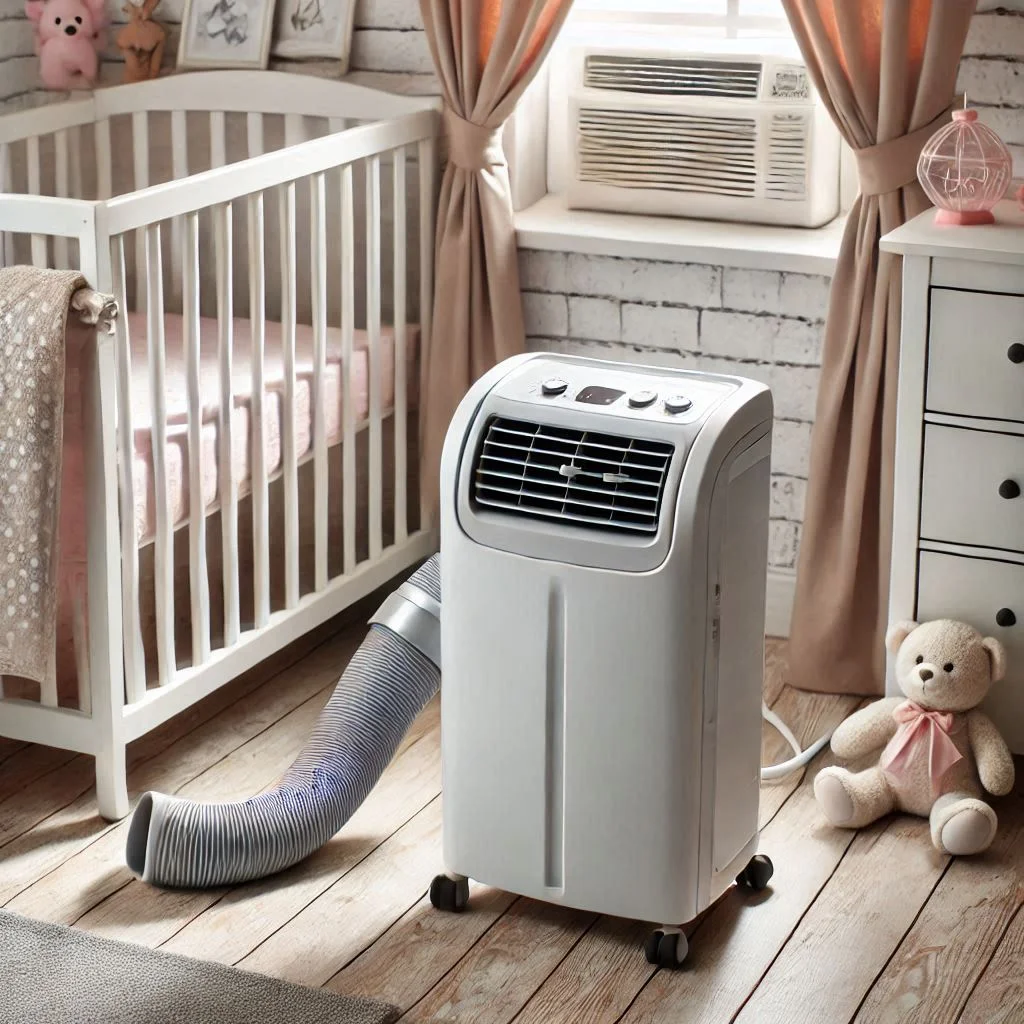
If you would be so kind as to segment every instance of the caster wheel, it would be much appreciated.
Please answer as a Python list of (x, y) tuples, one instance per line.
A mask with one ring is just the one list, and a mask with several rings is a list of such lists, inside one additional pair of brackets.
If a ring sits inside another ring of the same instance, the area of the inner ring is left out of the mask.
[(761, 891), (765, 889), (773, 875), (773, 864), (767, 856), (759, 854), (754, 856), (737, 877), (737, 884), (755, 891)]
[(659, 929), (650, 934), (645, 943), (645, 955), (648, 962), (658, 967), (672, 969), (679, 967), (685, 961), (688, 951), (688, 943), (685, 935), (681, 932), (666, 932)]
[(444, 874), (436, 876), (432, 881), (429, 892), (430, 901), (435, 909), (451, 912), (461, 912), (467, 907), (469, 895), (469, 883), (467, 878), (453, 879)]

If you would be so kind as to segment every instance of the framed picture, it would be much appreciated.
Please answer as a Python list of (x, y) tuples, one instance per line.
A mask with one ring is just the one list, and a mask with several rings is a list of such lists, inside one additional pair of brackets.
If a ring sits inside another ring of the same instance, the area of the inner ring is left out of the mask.
[(353, 26), (355, 4), (356, 0), (277, 0), (273, 52), (275, 57), (298, 59), (336, 59), (342, 62), (341, 74), (347, 71)]
[(264, 69), (268, 64), (273, 24), (274, 0), (186, 0), (182, 21), (177, 64), (178, 68), (208, 69), (217, 68)]

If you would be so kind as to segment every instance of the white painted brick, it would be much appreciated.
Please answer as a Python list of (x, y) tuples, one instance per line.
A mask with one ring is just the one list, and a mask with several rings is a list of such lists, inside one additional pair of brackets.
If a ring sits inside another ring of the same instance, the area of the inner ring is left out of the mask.
[(408, 0), (358, 0), (355, 11), (355, 28), (410, 29), (423, 30), (423, 23), (418, 4)]
[(735, 268), (726, 268), (723, 272), (723, 306), (728, 309), (760, 313), (770, 313), (813, 320), (824, 319), (826, 314), (830, 279), (819, 275), (793, 274)]
[(772, 450), (772, 472), (806, 479), (809, 472), (809, 460), (811, 427), (809, 423), (778, 419), (774, 420)]
[(806, 481), (799, 478), (786, 476), (773, 476), (771, 482), (771, 518), (776, 519), (782, 519), (797, 522), (802, 522), (806, 490)]
[(978, 107), (979, 120), (994, 130), (1006, 144), (1024, 144), (1024, 106), (1015, 108), (983, 107)]
[(573, 294), (601, 296), (635, 301), (661, 303), (666, 302), (701, 307), (720, 306), (721, 270), (716, 267), (702, 265), (647, 261), (577, 254), (570, 254), (568, 266), (568, 289)]
[(563, 253), (538, 250), (519, 250), (519, 260), (520, 284), (523, 289), (542, 292), (567, 292), (567, 254)]
[(621, 339), (624, 344), (644, 346), (648, 348), (684, 351), (695, 351), (698, 345), (698, 312), (692, 309), (631, 304), (622, 304), (622, 332)]
[(1002, 60), (985, 60), (966, 56), (960, 63), (957, 85), (958, 91), (967, 93), (969, 102), (992, 104), (1003, 104), (1014, 101), (1024, 102), (1024, 65)]
[(774, 520), (770, 523), (769, 546), (769, 565), (776, 568), (794, 568), (796, 563), (799, 528), (797, 524), (788, 521)]
[(399, 31), (372, 29), (360, 29), (353, 33), (351, 60), (353, 69), (424, 74), (433, 72), (433, 65), (424, 31)]
[(820, 366), (824, 324), (820, 322), (809, 324), (797, 320), (781, 319), (778, 323), (777, 332), (774, 339), (773, 358), (780, 363), (791, 363), (803, 366)]
[(621, 338), (621, 329), (620, 306), (618, 302), (604, 299), (589, 298), (572, 295), (569, 299), (569, 335), (575, 339), (618, 342)]
[(700, 350), (711, 356), (722, 356), (737, 359), (768, 361), (773, 358), (774, 336), (777, 331), (777, 320), (773, 317), (759, 317), (747, 314), (715, 311), (706, 311), (701, 314), (700, 331)]
[(978, 13), (972, 18), (964, 49), (964, 56), (991, 55), (1024, 56), (1024, 18), (1008, 14), (994, 13)]
[(816, 367), (800, 367), (772, 366), (771, 385), (775, 407), (775, 414), (781, 418), (805, 421), (813, 421), (820, 373)]
[(820, 364), (821, 325), (804, 323), (798, 320), (773, 316), (755, 316), (750, 314), (714, 311), (702, 311), (700, 323), (700, 350), (709, 355), (749, 360), (789, 362), (814, 366)]
[(568, 333), (568, 303), (564, 295), (529, 292), (522, 293), (524, 321), (527, 334), (549, 337), (565, 337)]

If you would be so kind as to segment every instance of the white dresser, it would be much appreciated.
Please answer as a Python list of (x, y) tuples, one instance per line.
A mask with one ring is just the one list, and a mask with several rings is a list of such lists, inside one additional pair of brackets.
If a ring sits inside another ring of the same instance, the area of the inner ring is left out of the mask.
[[(896, 445), (894, 526), (889, 619), (957, 618), (1000, 640), (1008, 650), (1008, 677), (994, 686), (986, 707), (1015, 753), (1024, 753), (1024, 215), (1008, 200), (996, 209), (997, 224), (978, 227), (935, 227), (931, 210), (881, 239), (882, 249), (903, 254), (903, 306)], [(890, 658), (889, 691), (894, 692)]]

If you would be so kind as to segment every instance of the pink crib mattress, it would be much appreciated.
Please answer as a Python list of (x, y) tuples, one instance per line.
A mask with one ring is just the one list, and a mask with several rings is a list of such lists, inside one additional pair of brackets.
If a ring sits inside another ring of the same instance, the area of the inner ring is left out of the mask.
[[(166, 472), (171, 522), (177, 527), (186, 521), (190, 512), (186, 366), (182, 316), (170, 314), (165, 316)], [(133, 358), (131, 388), (134, 445), (133, 474), (137, 541), (143, 544), (154, 537), (156, 514), (151, 428), (152, 410), (148, 373), (146, 324), (144, 314), (127, 314)], [(353, 402), (357, 426), (369, 415), (369, 357), (367, 333), (356, 331), (348, 396), (342, 395), (342, 349), (340, 329), (328, 330), (324, 395), (328, 444), (335, 445), (343, 439), (343, 402)], [(220, 400), (217, 320), (202, 318), (200, 386), (202, 415), (200, 474), (204, 509), (211, 511), (218, 505), (220, 480), (218, 415)], [(251, 360), (251, 323), (247, 320), (235, 320), (233, 350), (232, 474), (241, 496), (251, 489), (252, 445), (250, 422), (253, 390)], [(264, 419), (265, 459), (268, 475), (281, 469), (285, 411), (282, 333), (280, 324), (266, 323), (264, 371)], [(313, 331), (308, 325), (298, 325), (296, 343), (296, 379), (292, 418), (296, 458), (300, 459), (311, 451), (313, 428)], [(395, 388), (395, 350), (393, 329), (383, 327), (381, 349), (382, 407), (386, 412), (393, 405)], [(407, 392), (410, 403), (416, 402), (419, 328), (407, 329)]]

